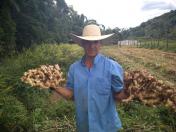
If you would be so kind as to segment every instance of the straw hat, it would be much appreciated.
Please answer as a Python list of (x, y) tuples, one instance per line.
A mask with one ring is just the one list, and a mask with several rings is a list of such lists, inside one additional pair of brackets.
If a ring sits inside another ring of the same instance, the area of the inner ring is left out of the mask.
[(75, 42), (76, 42), (80, 43), (82, 39), (83, 40), (94, 41), (99, 40), (103, 40), (107, 38), (108, 38), (114, 34), (102, 35), (101, 36), (101, 32), (99, 26), (92, 24), (85, 26), (82, 33), (82, 36), (74, 35), (76, 34), (71, 34)]

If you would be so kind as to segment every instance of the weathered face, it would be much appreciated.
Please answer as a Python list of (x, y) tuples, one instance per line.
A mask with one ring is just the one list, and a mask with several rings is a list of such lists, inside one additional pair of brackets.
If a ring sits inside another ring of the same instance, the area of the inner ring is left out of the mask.
[(101, 46), (100, 41), (89, 41), (83, 40), (81, 45), (84, 49), (86, 56), (93, 57), (94, 57), (99, 53), (100, 47)]

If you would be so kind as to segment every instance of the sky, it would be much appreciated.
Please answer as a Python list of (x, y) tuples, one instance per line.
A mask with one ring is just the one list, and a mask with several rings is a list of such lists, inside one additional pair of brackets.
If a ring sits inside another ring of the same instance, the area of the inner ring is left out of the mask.
[(131, 27), (135, 27), (140, 25), (141, 23), (153, 18), (161, 15), (172, 10), (176, 10), (176, 0), (65, 0), (68, 6), (73, 6), (73, 9), (79, 14), (83, 14), (89, 19), (93, 19), (97, 21), (97, 23), (105, 25), (106, 28), (113, 28), (117, 27), (122, 29), (123, 28), (127, 29)]

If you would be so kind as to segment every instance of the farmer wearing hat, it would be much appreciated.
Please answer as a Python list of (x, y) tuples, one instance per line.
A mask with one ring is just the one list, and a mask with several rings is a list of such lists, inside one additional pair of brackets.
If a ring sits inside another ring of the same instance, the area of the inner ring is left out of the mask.
[(97, 25), (91, 24), (84, 27), (83, 31), (82, 36), (78, 36), (73, 34), (74, 40), (80, 44), (83, 48), (85, 53), (82, 58), (71, 65), (68, 72), (66, 88), (60, 87), (55, 87), (54, 90), (60, 94), (67, 98), (73, 98), (76, 106), (76, 116), (77, 132), (117, 132), (117, 130), (121, 128), (121, 122), (117, 113), (115, 99), (121, 99), (124, 97), (123, 88), (123, 69), (118, 63), (99, 53), (100, 47), (101, 46), (100, 41), (106, 39), (114, 34), (105, 35), (101, 35), (100, 29)]

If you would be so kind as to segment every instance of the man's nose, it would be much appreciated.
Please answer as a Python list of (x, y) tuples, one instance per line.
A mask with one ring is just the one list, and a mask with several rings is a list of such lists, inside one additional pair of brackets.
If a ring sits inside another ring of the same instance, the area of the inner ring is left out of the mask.
[(93, 42), (89, 44), (89, 47), (93, 48), (94, 46), (95, 48), (95, 42), (94, 44)]
[(94, 43), (92, 42), (88, 45), (92, 47), (93, 45), (94, 47)]

